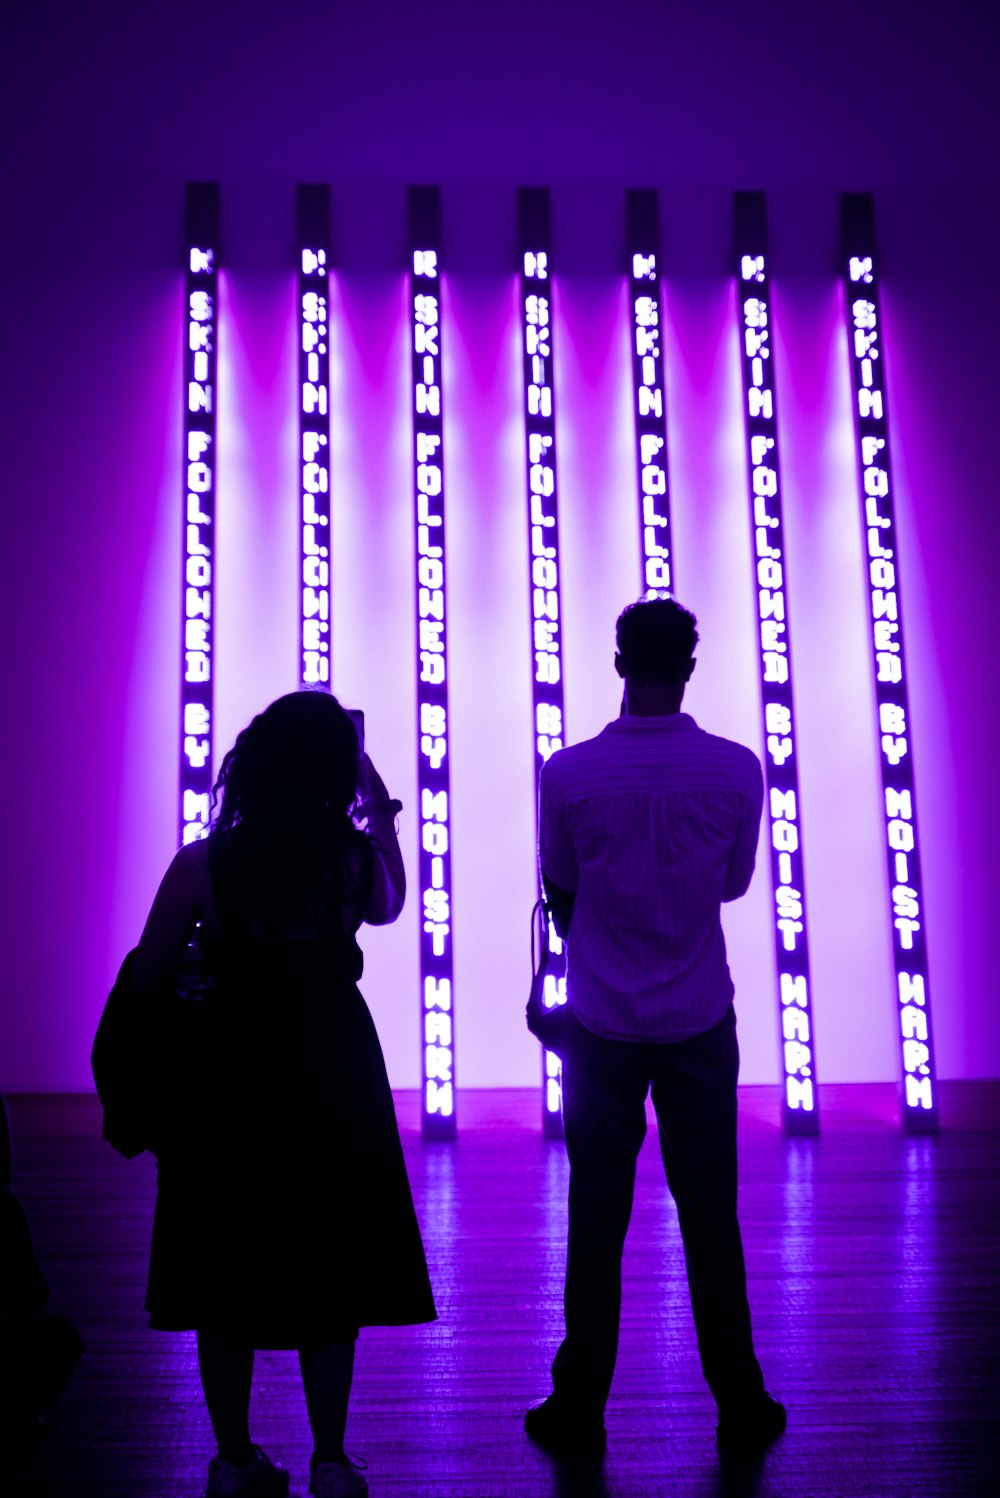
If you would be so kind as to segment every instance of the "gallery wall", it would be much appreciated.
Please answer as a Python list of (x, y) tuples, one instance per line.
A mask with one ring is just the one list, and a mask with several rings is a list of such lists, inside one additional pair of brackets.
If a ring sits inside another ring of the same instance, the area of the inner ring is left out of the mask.
[[(640, 591), (623, 205), (626, 186), (660, 191), (669, 463), (679, 596), (697, 612), (703, 641), (686, 705), (704, 726), (762, 749), (730, 212), (734, 188), (765, 188), (770, 212), (776, 368), (819, 1078), (872, 1081), (899, 1076), (878, 766), (838, 243), (840, 190), (875, 193), (934, 1023), (942, 1077), (1000, 1075), (988, 809), (997, 734), (994, 433), (997, 407), (997, 173), (986, 8), (890, 4), (817, 15), (796, 4), (504, 6), (282, 6), (73, 7), (41, 0), (13, 22), (3, 265), (4, 861), (4, 980), (0, 988), (0, 1083), (6, 1090), (87, 1088), (90, 1044), (103, 997), (140, 926), (176, 840), (183, 183), (215, 179), (222, 197), (218, 440), (217, 755), (254, 711), (296, 684), (297, 429), (294, 204), (297, 181), (329, 181), (333, 202), (332, 415), (335, 691), (366, 713), (369, 748), (403, 811), (403, 855), (415, 871), (414, 550), (405, 261), (407, 183), (442, 185), (456, 1032), (459, 1086), (527, 1086), (539, 1078), (538, 1049), (522, 1029), (534, 874), (533, 747), (515, 205), (519, 183), (551, 187), (567, 736), (588, 737), (619, 710), (612, 658), (615, 614)], [(748, 896), (724, 916), (738, 998), (744, 1081), (778, 1080), (778, 1043), (767, 858)], [(413, 900), (396, 926), (367, 935), (365, 981), (395, 1086), (419, 1084), (418, 915)]]

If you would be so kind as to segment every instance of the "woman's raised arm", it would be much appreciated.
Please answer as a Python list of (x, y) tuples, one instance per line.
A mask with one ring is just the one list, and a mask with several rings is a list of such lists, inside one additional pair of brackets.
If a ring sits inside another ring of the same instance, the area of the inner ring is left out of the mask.
[(368, 831), (374, 854), (374, 880), (371, 898), (361, 919), (370, 924), (389, 924), (396, 920), (404, 905), (406, 889), (405, 871), (395, 827), (395, 818), (401, 808), (400, 803), (389, 798), (386, 786), (366, 753), (362, 760), (362, 808), (368, 823)]

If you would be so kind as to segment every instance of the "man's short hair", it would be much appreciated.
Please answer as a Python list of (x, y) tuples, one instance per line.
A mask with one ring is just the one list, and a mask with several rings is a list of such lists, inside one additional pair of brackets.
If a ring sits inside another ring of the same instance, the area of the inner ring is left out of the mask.
[(640, 685), (648, 683), (676, 684), (688, 680), (692, 658), (699, 638), (694, 615), (673, 598), (654, 598), (640, 600), (627, 606), (616, 622), (616, 640), (625, 675)]

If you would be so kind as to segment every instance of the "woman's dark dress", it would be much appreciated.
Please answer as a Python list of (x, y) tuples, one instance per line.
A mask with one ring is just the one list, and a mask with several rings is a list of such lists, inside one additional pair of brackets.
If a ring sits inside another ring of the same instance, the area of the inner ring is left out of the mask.
[[(345, 932), (341, 906), (330, 912), (316, 934), (306, 939), (256, 938), (247, 922), (231, 835), (212, 834), (208, 861), (223, 940), (203, 953), (215, 988), (201, 1001), (182, 1005), (193, 1037), (178, 1061), (177, 1115), (161, 1151), (147, 1299), (151, 1327), (162, 1329), (214, 1328), (255, 1347), (289, 1347), (351, 1339), (361, 1325), (418, 1323), (436, 1316), (380, 1044), (369, 1012), (357, 987), (364, 962), (353, 931)], [(363, 845), (361, 910), (371, 887), (371, 852)]]

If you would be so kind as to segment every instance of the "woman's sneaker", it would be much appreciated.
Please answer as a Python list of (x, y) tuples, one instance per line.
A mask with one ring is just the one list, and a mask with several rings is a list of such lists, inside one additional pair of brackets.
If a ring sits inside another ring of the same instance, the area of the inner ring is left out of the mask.
[(334, 1461), (315, 1463), (311, 1466), (309, 1491), (316, 1498), (365, 1498), (369, 1491), (367, 1481), (361, 1469), (368, 1466), (361, 1458), (350, 1459), (346, 1455), (342, 1462)]
[(238, 1467), (218, 1456), (210, 1462), (206, 1498), (222, 1498), (226, 1495), (249, 1495), (253, 1498), (286, 1498), (289, 1486), (289, 1473), (277, 1463), (273, 1463), (262, 1449), (255, 1444), (253, 1460), (247, 1465)]

